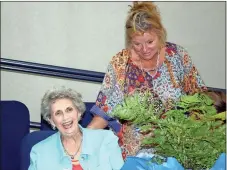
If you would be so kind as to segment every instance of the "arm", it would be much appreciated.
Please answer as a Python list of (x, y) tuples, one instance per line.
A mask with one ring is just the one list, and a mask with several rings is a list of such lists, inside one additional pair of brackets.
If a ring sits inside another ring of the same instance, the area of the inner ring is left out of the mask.
[[(92, 107), (90, 111), (94, 114), (94, 118), (91, 122), (87, 127), (90, 128), (95, 129), (104, 128), (107, 126), (114, 130), (116, 132), (120, 131), (120, 124), (111, 115), (112, 110), (114, 109), (116, 105), (121, 103), (123, 100), (122, 81), (122, 75), (124, 75), (125, 66), (128, 60), (127, 56), (123, 56), (125, 55), (123, 53), (119, 53), (116, 57), (115, 55), (112, 60), (109, 64), (100, 90), (97, 97), (96, 104)], [(118, 64), (121, 63), (121, 65)]]
[[(224, 103), (226, 103), (223, 99), (226, 97), (222, 98), (221, 94), (218, 94), (218, 92), (208, 91), (208, 90), (197, 70), (192, 61), (187, 51), (186, 50), (182, 50), (184, 51), (183, 56), (184, 73), (184, 83), (183, 81), (184, 86), (184, 90), (189, 94), (193, 94), (197, 92), (204, 92), (210, 97), (214, 100), (214, 106), (215, 106), (218, 113), (222, 111), (222, 109), (222, 108), (226, 108), (225, 107)], [(224, 112), (226, 109), (223, 110)], [(223, 92), (222, 96), (224, 94)]]
[(181, 50), (183, 51), (182, 55), (182, 59), (184, 70), (183, 86), (184, 90), (187, 94), (193, 94), (199, 92), (207, 91), (207, 88), (198, 71), (193, 63), (191, 58), (188, 53), (185, 49)]
[(32, 149), (30, 155), (30, 164), (28, 170), (37, 170), (36, 162), (37, 160), (37, 156), (36, 152)]
[(103, 129), (107, 127), (108, 123), (109, 122), (100, 116), (96, 115), (94, 117), (87, 127), (87, 128), (94, 129)]

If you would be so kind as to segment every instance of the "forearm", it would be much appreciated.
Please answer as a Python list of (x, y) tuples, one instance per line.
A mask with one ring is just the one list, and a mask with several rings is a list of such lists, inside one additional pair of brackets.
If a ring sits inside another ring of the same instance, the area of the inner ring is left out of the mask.
[(87, 128), (94, 129), (105, 129), (103, 128), (107, 127), (108, 123), (108, 121), (107, 121), (101, 117), (99, 116), (94, 116), (94, 117), (87, 127)]

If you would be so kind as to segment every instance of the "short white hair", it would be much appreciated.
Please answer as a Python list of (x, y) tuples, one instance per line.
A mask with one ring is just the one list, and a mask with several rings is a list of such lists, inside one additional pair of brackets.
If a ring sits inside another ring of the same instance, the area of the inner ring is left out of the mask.
[(58, 88), (56, 87), (54, 87), (46, 92), (43, 97), (41, 103), (41, 114), (44, 120), (49, 121), (51, 117), (51, 108), (50, 108), (52, 103), (58, 99), (70, 99), (72, 102), (74, 106), (81, 114), (81, 116), (83, 115), (86, 109), (84, 102), (82, 100), (82, 95), (76, 91), (70, 88), (67, 88), (63, 86), (62, 86)]

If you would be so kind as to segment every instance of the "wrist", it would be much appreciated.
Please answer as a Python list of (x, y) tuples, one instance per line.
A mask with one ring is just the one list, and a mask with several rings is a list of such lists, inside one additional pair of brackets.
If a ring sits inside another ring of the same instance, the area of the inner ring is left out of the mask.
[(93, 129), (93, 126), (91, 125), (89, 125), (85, 128), (88, 128)]

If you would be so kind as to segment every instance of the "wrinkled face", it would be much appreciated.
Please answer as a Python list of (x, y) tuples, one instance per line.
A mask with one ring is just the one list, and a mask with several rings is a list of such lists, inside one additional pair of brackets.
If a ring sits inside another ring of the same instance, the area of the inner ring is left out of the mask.
[(81, 115), (75, 107), (70, 99), (68, 99), (62, 98), (64, 99), (59, 99), (55, 101), (51, 104), (51, 118), (50, 120), (52, 124), (56, 126), (60, 133), (65, 136), (72, 136), (76, 134), (79, 130), (78, 122)]
[(149, 60), (153, 58), (157, 53), (159, 49), (159, 40), (157, 35), (153, 32), (146, 32), (142, 35), (137, 35), (133, 36), (131, 42), (132, 48), (139, 57), (144, 60)]

